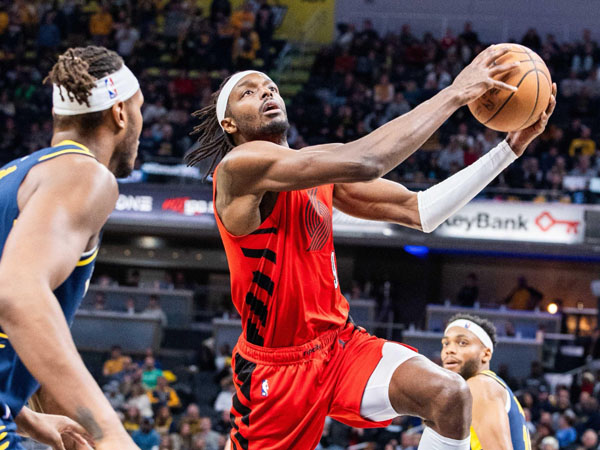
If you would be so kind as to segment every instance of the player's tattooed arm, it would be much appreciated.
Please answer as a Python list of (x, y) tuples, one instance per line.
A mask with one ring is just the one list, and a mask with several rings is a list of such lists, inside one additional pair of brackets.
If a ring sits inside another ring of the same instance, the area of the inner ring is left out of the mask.
[(76, 421), (82, 425), (92, 436), (96, 440), (102, 440), (104, 436), (102, 429), (94, 417), (92, 412), (89, 408), (85, 407), (78, 407), (76, 415)]

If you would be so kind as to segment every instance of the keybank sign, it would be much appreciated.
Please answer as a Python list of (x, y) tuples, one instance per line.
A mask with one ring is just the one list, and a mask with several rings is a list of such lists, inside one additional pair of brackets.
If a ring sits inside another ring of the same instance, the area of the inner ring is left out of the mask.
[(584, 232), (584, 207), (577, 205), (570, 205), (547, 203), (514, 203), (487, 201), (476, 201), (468, 204), (460, 211), (452, 216), (434, 232), (439, 236), (457, 238), (501, 240), (558, 243), (570, 244), (583, 242)]

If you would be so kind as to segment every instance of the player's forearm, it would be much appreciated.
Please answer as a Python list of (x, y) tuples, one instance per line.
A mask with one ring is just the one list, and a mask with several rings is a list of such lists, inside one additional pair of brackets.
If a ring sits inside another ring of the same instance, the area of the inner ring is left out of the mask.
[(429, 233), (462, 208), (480, 192), (517, 158), (507, 141), (503, 141), (474, 163), (441, 182), (424, 191), (418, 192), (418, 206), (421, 230)]
[(459, 98), (454, 88), (446, 88), (430, 99), (409, 112), (393, 120), (377, 129), (366, 136), (341, 147), (339, 151), (348, 152), (350, 158), (357, 155), (361, 156), (367, 165), (376, 167), (378, 172), (377, 178), (390, 171), (420, 148), (431, 136), (460, 106)]
[(100, 441), (107, 436), (114, 436), (124, 432), (116, 414), (83, 363), (74, 345), (67, 323), (55, 297), (49, 290), (37, 289), (20, 283), (19, 288), (6, 286), (0, 293), (0, 325), (20, 358), (31, 373), (53, 398), (59, 399), (67, 415), (82, 424), (96, 440)]

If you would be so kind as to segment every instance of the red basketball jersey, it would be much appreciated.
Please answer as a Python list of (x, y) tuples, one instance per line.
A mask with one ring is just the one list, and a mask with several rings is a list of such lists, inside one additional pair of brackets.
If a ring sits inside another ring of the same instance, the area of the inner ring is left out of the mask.
[[(225, 249), (230, 271), (232, 300), (242, 319), (243, 332), (247, 341), (253, 344), (266, 347), (282, 347), (297, 346), (314, 339), (327, 330), (338, 328), (346, 322), (349, 310), (348, 302), (340, 292), (332, 234), (332, 210), (333, 184), (310, 189), (279, 193), (273, 210), (256, 231), (244, 236), (234, 236), (225, 229), (215, 208), (215, 217)], [(213, 201), (215, 205), (217, 171), (213, 174)]]

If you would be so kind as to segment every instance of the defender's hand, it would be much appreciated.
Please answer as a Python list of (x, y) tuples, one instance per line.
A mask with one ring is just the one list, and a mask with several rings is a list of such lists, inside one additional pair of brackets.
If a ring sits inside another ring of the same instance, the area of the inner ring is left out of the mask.
[(493, 78), (494, 76), (508, 72), (519, 66), (519, 62), (497, 65), (496, 60), (511, 50), (509, 46), (492, 45), (482, 52), (467, 66), (459, 73), (450, 87), (454, 91), (458, 101), (461, 106), (469, 103), (475, 100), (489, 90), (493, 88), (497, 88), (510, 91), (515, 92), (518, 88)]
[(85, 429), (80, 424), (65, 416), (36, 413), (32, 413), (26, 425), (19, 422), (19, 433), (49, 446), (54, 450), (78, 449), (88, 449), (93, 448), (94, 442)]
[(545, 130), (547, 123), (555, 108), (556, 104), (557, 84), (553, 83), (551, 96), (547, 108), (541, 115), (538, 121), (532, 125), (522, 130), (508, 133), (507, 138), (507, 142), (513, 151), (517, 156), (521, 156), (529, 144)]

